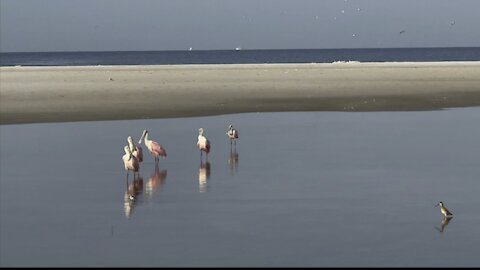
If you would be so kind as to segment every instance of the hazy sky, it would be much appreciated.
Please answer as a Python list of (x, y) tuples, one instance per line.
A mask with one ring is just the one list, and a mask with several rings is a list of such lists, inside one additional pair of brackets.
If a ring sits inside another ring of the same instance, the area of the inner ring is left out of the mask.
[(333, 48), (426, 47), (480, 46), (480, 0), (0, 0), (0, 52), (27, 51), (112, 51), (135, 50), (186, 50), (190, 47), (197, 49), (232, 49), (239, 46), (245, 49)]

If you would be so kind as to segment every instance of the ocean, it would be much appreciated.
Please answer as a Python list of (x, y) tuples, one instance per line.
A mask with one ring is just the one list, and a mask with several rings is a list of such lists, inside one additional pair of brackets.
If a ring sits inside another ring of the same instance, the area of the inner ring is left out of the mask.
[(113, 51), (91, 52), (32, 52), (10, 53), (0, 53), (0, 66), (81, 66), (104, 65), (166, 65), (189, 64), (236, 64), (259, 63), (329, 63), (337, 61), (382, 62), (419, 62), (442, 61), (480, 61), (480, 47), (453, 47), (449, 48), (382, 48), (360, 49), (296, 49), (274, 50), (203, 50), (181, 51)]

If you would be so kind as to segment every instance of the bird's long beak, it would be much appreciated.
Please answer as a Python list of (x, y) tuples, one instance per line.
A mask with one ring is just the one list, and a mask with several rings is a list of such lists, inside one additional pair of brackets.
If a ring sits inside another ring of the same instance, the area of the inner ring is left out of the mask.
[(142, 134), (142, 135), (138, 143), (142, 143), (142, 141), (144, 138), (146, 134), (146, 132), (145, 130)]
[(439, 206), (438, 202), (434, 207), (435, 207)]

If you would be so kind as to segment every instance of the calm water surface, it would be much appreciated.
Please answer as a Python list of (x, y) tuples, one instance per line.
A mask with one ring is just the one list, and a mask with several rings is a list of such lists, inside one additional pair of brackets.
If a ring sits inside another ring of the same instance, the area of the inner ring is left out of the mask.
[[(480, 124), (480, 107), (428, 112), (395, 112), (349, 113), (342, 112), (254, 113), (192, 118), (12, 125), (0, 125), (1, 156), (0, 161), (0, 266), (385, 266), (480, 266)], [(152, 156), (147, 153), (140, 169), (140, 178), (134, 181), (131, 173), (127, 181), (121, 158), (127, 136), (131, 135), (137, 142), (144, 128), (149, 129), (151, 138), (160, 142), (167, 149), (168, 159), (160, 161), (156, 170)], [(207, 162), (201, 162), (196, 145), (198, 127), (203, 127), (213, 146)], [(440, 210), (433, 206), (441, 199), (455, 215), (443, 228)], [(235, 149), (231, 150), (225, 131), (230, 123), (239, 130), (240, 138)], [(138, 194), (135, 203), (124, 200), (127, 189)]]

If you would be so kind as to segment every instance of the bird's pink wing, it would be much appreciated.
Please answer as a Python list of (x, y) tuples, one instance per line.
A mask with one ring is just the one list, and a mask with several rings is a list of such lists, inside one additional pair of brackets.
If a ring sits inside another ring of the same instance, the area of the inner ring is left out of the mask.
[(167, 155), (166, 151), (161, 145), (156, 142), (152, 142), (152, 152), (153, 152), (158, 155), (164, 157), (168, 156)]
[(207, 138), (206, 140), (205, 146), (206, 150), (206, 153), (209, 153), (210, 152), (211, 144), (210, 146), (210, 142)]

